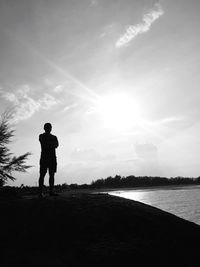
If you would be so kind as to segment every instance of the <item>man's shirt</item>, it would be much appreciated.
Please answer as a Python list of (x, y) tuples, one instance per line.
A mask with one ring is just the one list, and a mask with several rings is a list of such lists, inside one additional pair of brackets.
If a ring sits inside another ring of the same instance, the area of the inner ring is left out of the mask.
[(39, 135), (39, 139), (41, 146), (41, 159), (51, 159), (56, 158), (56, 149), (58, 146), (59, 145), (57, 137), (51, 134), (44, 133)]

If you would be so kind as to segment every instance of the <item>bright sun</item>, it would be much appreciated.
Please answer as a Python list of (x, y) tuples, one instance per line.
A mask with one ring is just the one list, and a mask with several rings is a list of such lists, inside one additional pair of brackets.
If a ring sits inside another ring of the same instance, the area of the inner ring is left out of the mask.
[(100, 98), (98, 102), (97, 103), (96, 110), (100, 115), (106, 127), (113, 129), (120, 130), (127, 130), (131, 128), (132, 126), (140, 123), (141, 119), (139, 106), (135, 103), (134, 99), (129, 96), (130, 95), (122, 94), (111, 94), (113, 95), (108, 95)]

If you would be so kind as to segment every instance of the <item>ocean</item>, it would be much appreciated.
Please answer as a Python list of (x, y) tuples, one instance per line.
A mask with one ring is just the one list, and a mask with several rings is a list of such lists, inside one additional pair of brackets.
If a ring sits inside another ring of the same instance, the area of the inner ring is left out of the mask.
[(109, 194), (129, 199), (138, 201), (158, 208), (171, 213), (185, 219), (193, 222), (200, 225), (200, 185), (190, 186), (166, 186), (154, 188), (142, 189), (130, 189), (113, 191), (109, 192)]

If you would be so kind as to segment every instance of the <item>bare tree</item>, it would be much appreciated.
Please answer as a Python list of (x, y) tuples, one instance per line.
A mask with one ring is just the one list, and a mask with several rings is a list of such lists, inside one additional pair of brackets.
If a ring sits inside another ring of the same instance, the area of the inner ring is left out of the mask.
[(31, 154), (29, 152), (17, 157), (13, 155), (8, 147), (8, 145), (12, 140), (12, 138), (14, 135), (15, 130), (11, 127), (12, 113), (10, 112), (4, 112), (0, 117), (0, 187), (4, 184), (9, 180), (15, 181), (13, 180), (17, 179), (11, 174), (16, 171), (19, 172), (26, 172), (27, 169), (31, 167), (31, 166), (25, 164), (25, 163), (27, 159)]

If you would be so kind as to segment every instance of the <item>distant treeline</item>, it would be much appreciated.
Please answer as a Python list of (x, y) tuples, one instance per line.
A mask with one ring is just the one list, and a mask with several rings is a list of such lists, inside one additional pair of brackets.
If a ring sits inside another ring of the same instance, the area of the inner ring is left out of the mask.
[(117, 175), (113, 177), (111, 176), (110, 176), (104, 179), (103, 178), (93, 181), (89, 184), (69, 184), (65, 183), (60, 185), (59, 184), (55, 186), (57, 189), (90, 189), (123, 188), (145, 187), (159, 186), (172, 185), (196, 185), (200, 184), (200, 177), (195, 178), (181, 177), (182, 176), (168, 178), (164, 177), (154, 176), (156, 177), (148, 176), (136, 176), (132, 175), (124, 177), (124, 176)]
[[(132, 175), (124, 177), (124, 176), (117, 175), (113, 177), (110, 176), (104, 179), (100, 179), (93, 181), (89, 184), (69, 184), (65, 183), (56, 185), (55, 187), (58, 192), (67, 189), (71, 190), (78, 189), (110, 189), (125, 188), (148, 187), (160, 186), (171, 185), (200, 185), (200, 177), (195, 178), (181, 177), (182, 176), (168, 178), (164, 177), (140, 176), (136, 176)], [(35, 194), (39, 191), (37, 186), (31, 187), (22, 185), (20, 187), (16, 187), (4, 186), (0, 187), (0, 196), (4, 194), (12, 196), (20, 194)], [(48, 187), (45, 186), (45, 189), (48, 193)]]
[(168, 185), (183, 185), (196, 184), (200, 184), (200, 177), (195, 178), (179, 177), (181, 176), (176, 177), (172, 177), (170, 178), (155, 176), (157, 177), (147, 176), (136, 176), (132, 175), (124, 177), (125, 176), (121, 177), (120, 175), (116, 175), (115, 177), (108, 177), (105, 179), (99, 179), (95, 181), (92, 182), (90, 186), (93, 188), (116, 188), (145, 187)]

